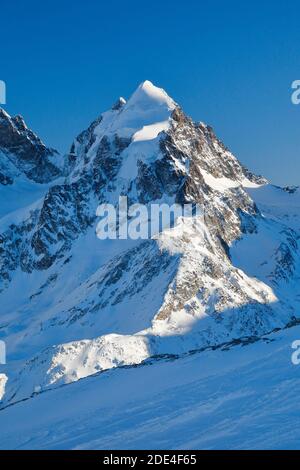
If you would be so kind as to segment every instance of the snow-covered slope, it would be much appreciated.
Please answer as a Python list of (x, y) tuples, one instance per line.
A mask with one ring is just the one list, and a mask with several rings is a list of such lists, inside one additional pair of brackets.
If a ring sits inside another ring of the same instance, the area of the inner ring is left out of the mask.
[(279, 221), (287, 226), (299, 231), (300, 227), (300, 190), (296, 187), (290, 187), (282, 188), (268, 184), (255, 188), (249, 188), (248, 192), (250, 196), (256, 203), (262, 212), (268, 217)]
[(269, 335), (262, 340), (246, 346), (236, 346), (190, 355), (183, 358), (157, 361), (138, 367), (117, 369), (39, 394), (25, 401), (0, 411), (0, 449), (295, 449), (299, 448), (300, 432), (299, 418), (300, 410), (298, 395), (300, 383), (298, 366), (291, 363), (291, 343), (300, 336), (300, 326)]
[[(298, 191), (291, 188), (283, 189), (274, 187), (245, 169), (225, 146), (219, 141), (210, 127), (202, 123), (194, 123), (163, 90), (146, 81), (142, 83), (128, 101), (121, 99), (108, 111), (104, 113), (74, 140), (69, 153), (57, 166), (56, 178), (46, 170), (47, 181), (32, 182), (39, 189), (25, 191), (15, 199), (21, 204), (8, 209), (0, 220), (0, 297), (1, 301), (0, 338), (6, 340), (10, 359), (4, 370), (8, 378), (3, 396), (3, 406), (31, 395), (33, 391), (56, 387), (108, 368), (140, 363), (148, 358), (171, 354), (178, 355), (222, 344), (235, 344), (242, 338), (256, 338), (297, 322), (299, 317), (299, 278), (300, 272)], [(121, 195), (128, 196), (129, 204), (138, 203), (198, 204), (203, 215), (180, 220), (174, 228), (162, 231), (150, 240), (98, 240), (96, 232), (97, 223), (96, 208), (101, 203), (117, 204)], [(4, 128), (0, 130), (0, 136), (6, 134), (8, 125), (6, 116)], [(5, 193), (0, 192), (1, 206), (5, 205)], [(35, 162), (35, 156), (31, 154), (25, 158)], [(48, 151), (43, 165), (48, 165)], [(15, 180), (16, 189), (24, 191)]]

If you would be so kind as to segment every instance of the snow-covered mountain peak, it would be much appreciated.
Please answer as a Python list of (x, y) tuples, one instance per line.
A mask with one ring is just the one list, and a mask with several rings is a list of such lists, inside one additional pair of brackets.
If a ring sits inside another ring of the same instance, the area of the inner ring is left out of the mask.
[[(114, 136), (116, 133), (119, 137), (137, 140), (142, 140), (140, 135), (135, 139), (135, 133), (145, 129), (145, 140), (149, 140), (149, 130), (145, 127), (151, 126), (150, 132), (152, 137), (157, 135), (161, 127), (165, 128), (167, 123), (171, 116), (177, 105), (167, 94), (164, 90), (155, 86), (149, 81), (145, 81), (138, 86), (127, 102), (124, 98), (120, 97), (111, 109), (101, 114), (101, 116), (92, 123), (89, 128), (78, 136), (76, 140), (81, 144), (88, 136), (89, 140), (93, 134), (93, 144), (95, 144), (104, 136)], [(93, 149), (97, 146), (93, 145)]]
[(0, 107), (0, 184), (8, 185), (12, 185), (17, 174), (21, 175), (27, 179), (39, 183), (48, 183), (62, 175), (64, 164), (63, 159), (56, 150), (47, 147), (37, 135), (31, 130), (27, 126), (22, 116), (19, 115), (12, 117)]
[[(110, 128), (110, 133), (117, 133), (119, 136), (133, 138), (133, 140), (149, 140), (149, 131), (152, 138), (158, 134), (157, 129), (161, 127), (165, 128), (166, 124), (177, 105), (168, 95), (164, 90), (155, 86), (149, 81), (143, 81), (131, 96), (128, 101), (117, 108), (112, 108), (119, 110), (118, 114), (112, 114), (104, 113), (104, 117), (102, 125), (106, 122), (112, 120)], [(144, 130), (143, 134), (135, 138), (135, 133)]]
[(128, 107), (134, 106), (138, 107), (142, 109), (152, 108), (157, 106), (161, 106), (169, 110), (175, 110), (176, 104), (172, 98), (161, 88), (154, 86), (150, 81), (146, 80), (140, 84), (129, 100), (128, 103)]
[[(145, 154), (158, 157), (158, 143), (156, 139), (161, 132), (166, 131), (170, 128), (174, 110), (179, 107), (167, 94), (164, 90), (155, 86), (149, 81), (143, 81), (138, 87), (126, 103), (125, 98), (120, 98), (111, 109), (103, 113), (84, 131), (75, 139), (70, 152), (72, 175), (76, 179), (89, 167), (96, 165), (99, 170), (98, 157), (104, 154), (102, 149), (106, 148), (108, 154), (115, 151), (114, 166), (116, 170), (119, 163), (126, 160), (126, 168), (122, 170), (122, 178), (127, 172), (129, 163), (129, 169), (133, 176), (136, 175), (136, 165), (139, 160), (144, 160)], [(100, 167), (111, 166), (111, 162), (102, 162)], [(152, 151), (149, 146), (153, 144), (149, 141), (154, 141)], [(146, 142), (147, 148), (143, 148)]]
[[(27, 200), (26, 206), (10, 207), (2, 221), (0, 255), (1, 302), (4, 307), (0, 325), (1, 334), (7, 338), (9, 350), (24, 368), (24, 374), (17, 373), (14, 383), (13, 364), (8, 367), (8, 397), (27, 396), (35, 385), (49, 386), (49, 369), (54, 370), (52, 382), (73, 380), (106, 368), (128, 363), (137, 363), (149, 356), (183, 352), (229, 342), (245, 336), (256, 337), (288, 324), (296, 318), (299, 301), (297, 288), (300, 270), (299, 233), (299, 192), (271, 187), (244, 168), (207, 125), (193, 122), (164, 91), (145, 80), (127, 101), (121, 99), (109, 110), (103, 113), (74, 140), (62, 178), (44, 188), (45, 192)], [(101, 203), (119, 205), (119, 196), (127, 195), (129, 203), (181, 205), (188, 203), (200, 205), (204, 217), (200, 224), (186, 220), (183, 232), (163, 231), (156, 240), (98, 240), (96, 234), (97, 223), (96, 210)], [(25, 125), (21, 118), (12, 118), (3, 111), (0, 117), (0, 182), (3, 161), (1, 206), (10, 198), (10, 188), (23, 189), (11, 170), (15, 185), (6, 177), (12, 166), (38, 183), (47, 176), (47, 184), (51, 180), (50, 163), (57, 158)], [(72, 355), (74, 362), (66, 373), (66, 366)], [(127, 353), (133, 344), (134, 356)], [(21, 199), (17, 192), (16, 201)]]

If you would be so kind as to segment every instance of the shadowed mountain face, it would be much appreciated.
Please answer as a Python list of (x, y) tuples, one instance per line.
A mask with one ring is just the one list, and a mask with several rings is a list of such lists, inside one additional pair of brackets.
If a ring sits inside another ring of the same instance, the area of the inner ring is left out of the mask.
[(23, 173), (28, 179), (37, 183), (47, 183), (62, 175), (62, 170), (60, 167), (61, 159), (55, 150), (47, 148), (43, 143), (26, 125), (22, 117), (18, 116), (12, 118), (2, 109), (0, 109), (0, 152), (1, 156), (0, 177), (0, 184), (4, 185), (13, 184), (15, 174)]
[[(0, 112), (0, 199), (2, 207), (0, 222), (0, 290), (1, 294), (0, 337), (6, 340), (11, 357), (3, 381), (3, 403), (30, 396), (37, 385), (41, 389), (76, 380), (102, 370), (126, 364), (137, 364), (148, 358), (168, 354), (179, 355), (193, 350), (253, 339), (297, 321), (300, 297), (299, 286), (300, 266), (299, 247), (300, 225), (300, 194), (297, 188), (278, 189), (244, 168), (206, 124), (193, 122), (165, 92), (146, 80), (127, 101), (120, 99), (112, 109), (104, 113), (73, 141), (68, 155), (62, 157), (44, 145), (25, 125), (21, 117), (11, 118), (4, 112)], [(96, 208), (101, 203), (117, 204), (121, 195), (128, 197), (128, 204), (194, 203), (200, 206), (203, 216), (180, 221), (174, 228), (162, 231), (150, 240), (99, 240), (96, 235)]]

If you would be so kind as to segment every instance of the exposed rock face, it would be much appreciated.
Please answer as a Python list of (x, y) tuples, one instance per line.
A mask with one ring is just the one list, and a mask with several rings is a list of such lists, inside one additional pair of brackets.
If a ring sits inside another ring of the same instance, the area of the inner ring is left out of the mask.
[[(43, 386), (47, 388), (47, 367), (51, 369), (51, 386), (55, 383), (53, 344), (66, 343), (78, 360), (79, 373), (72, 369), (73, 380), (97, 370), (91, 366), (92, 357), (81, 356), (79, 341), (98, 337), (93, 344), (102, 346), (97, 359), (97, 369), (122, 364), (119, 348), (124, 334), (124, 344), (135, 344), (137, 355), (124, 355), (124, 363), (141, 362), (145, 357), (163, 354), (176, 354), (236, 340), (241, 337), (256, 337), (296, 320), (299, 303), (298, 282), (300, 271), (299, 243), (300, 229), (300, 200), (298, 190), (275, 188), (243, 167), (231, 153), (216, 137), (211, 127), (193, 122), (165, 92), (145, 81), (128, 101), (120, 99), (111, 110), (103, 114), (75, 139), (63, 164), (54, 165), (54, 155), (26, 126), (21, 118), (10, 118), (4, 113), (0, 122), (0, 169), (13, 164), (14, 169), (0, 177), (3, 187), (8, 188), (17, 172), (24, 172), (28, 179), (49, 184), (43, 196), (19, 213), (0, 220), (1, 297), (4, 308), (0, 320), (0, 331), (9, 341), (14, 354), (25, 361), (34, 356), (34, 368), (31, 360), (20, 370), (14, 371), (12, 366), (9, 372), (14, 379), (7, 383), (8, 396), (16, 399), (27, 395), (32, 383), (21, 388), (27, 369), (33, 382), (37, 370)], [(129, 204), (139, 203), (198, 204), (204, 216), (188, 218), (172, 229), (162, 231), (151, 240), (125, 240), (99, 241), (96, 236), (96, 208), (101, 202), (117, 205), (120, 195), (127, 195)], [(118, 360), (114, 362), (115, 355), (111, 334), (117, 334)], [(60, 360), (59, 382), (64, 381), (64, 366)], [(287, 211), (291, 204), (294, 208), (292, 215)], [(269, 203), (276, 191), (275, 203)], [(266, 198), (263, 191), (272, 192)], [(66, 374), (66, 381), (70, 381), (70, 374)]]
[[(53, 180), (62, 174), (62, 170), (59, 166), (59, 162), (60, 158), (57, 152), (53, 149), (47, 148), (43, 143), (26, 125), (22, 117), (18, 116), (11, 118), (4, 110), (0, 108), (0, 153), (3, 153), (7, 158), (18, 170), (26, 175), (28, 179), (32, 180), (38, 183), (45, 183)], [(12, 184), (12, 180), (11, 176), (0, 173), (0, 184)]]

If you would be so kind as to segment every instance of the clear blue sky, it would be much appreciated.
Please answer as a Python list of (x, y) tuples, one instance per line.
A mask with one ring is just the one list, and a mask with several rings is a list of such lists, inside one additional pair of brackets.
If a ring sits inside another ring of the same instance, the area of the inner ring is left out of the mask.
[(196, 120), (202, 120), (212, 125), (217, 133), (244, 164), (271, 179), (277, 184), (300, 184), (299, 124), (300, 120), (300, 106), (291, 105), (291, 81), (300, 78), (300, 5), (293, 1), (188, 1), (150, 0), (146, 2), (131, 0), (78, 0), (44, 1), (28, 0), (24, 2), (1, 2), (1, 24), (0, 79), (6, 80), (8, 92), (6, 110), (11, 114), (21, 113), (31, 127), (49, 144), (64, 152), (69, 148), (73, 138), (97, 116), (112, 105), (119, 96), (128, 97), (142, 80), (148, 79), (164, 89)]

